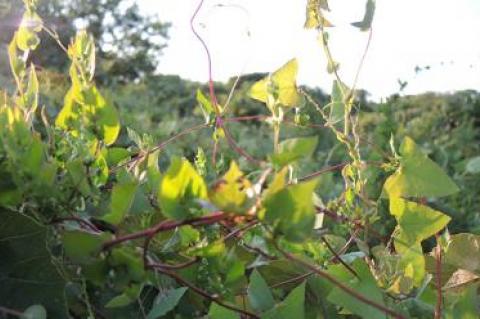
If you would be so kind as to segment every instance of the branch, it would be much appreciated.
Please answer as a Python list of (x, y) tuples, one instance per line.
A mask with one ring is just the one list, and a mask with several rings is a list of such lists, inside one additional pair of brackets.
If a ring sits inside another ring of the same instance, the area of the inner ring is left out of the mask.
[(197, 226), (208, 225), (216, 223), (229, 217), (229, 215), (221, 211), (197, 218), (189, 219), (181, 221), (177, 221), (169, 220), (163, 221), (156, 225), (147, 229), (133, 233), (118, 237), (103, 244), (103, 250), (107, 250), (114, 246), (124, 242), (133, 240), (141, 238), (151, 238), (158, 233), (171, 230), (185, 225)]
[(330, 274), (305, 261), (302, 260), (287, 252), (282, 249), (274, 242), (275, 247), (288, 259), (301, 265), (315, 273), (321, 277), (329, 281), (338, 288), (360, 301), (373, 307), (396, 319), (406, 319), (402, 315), (389, 308), (370, 299), (355, 291), (355, 290), (344, 284)]
[(320, 170), (310, 174), (304, 177), (298, 179), (299, 182), (307, 181), (312, 179), (325, 173), (339, 170), (343, 169), (349, 163), (341, 163), (335, 165), (323, 168)]
[(326, 239), (326, 238), (322, 236), (321, 238), (322, 242), (326, 245), (327, 249), (334, 255), (334, 260), (336, 260), (342, 264), (346, 269), (356, 277), (359, 278), (359, 277), (355, 270), (342, 259), (337, 253)]
[(246, 310), (244, 310), (221, 300), (218, 296), (209, 294), (208, 292), (198, 287), (187, 281), (175, 272), (164, 269), (158, 268), (157, 271), (166, 275), (176, 280), (180, 284), (185, 286), (189, 288), (194, 292), (203, 297), (223, 307), (246, 316), (248, 318), (252, 318), (259, 319), (260, 317), (253, 313)]

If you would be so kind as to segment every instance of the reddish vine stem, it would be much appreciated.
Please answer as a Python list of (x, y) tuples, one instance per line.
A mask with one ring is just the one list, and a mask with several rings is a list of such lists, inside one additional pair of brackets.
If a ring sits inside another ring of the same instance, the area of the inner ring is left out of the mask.
[(270, 288), (277, 288), (283, 285), (289, 284), (291, 283), (295, 283), (311, 276), (312, 275), (316, 273), (312, 271), (301, 275), (291, 278), (281, 282), (275, 284), (270, 286)]
[(301, 265), (310, 270), (321, 277), (329, 281), (334, 285), (345, 292), (358, 300), (375, 308), (396, 319), (405, 319), (405, 317), (391, 309), (368, 298), (346, 285), (341, 282), (330, 274), (320, 269), (316, 266), (296, 257), (280, 248), (276, 242), (273, 242), (277, 250), (288, 259)]
[(17, 310), (11, 309), (1, 306), (0, 307), (0, 313), (2, 313), (8, 315), (12, 315), (21, 318), (25, 317), (24, 316), (23, 312)]
[(334, 260), (338, 261), (339, 262), (352, 274), (356, 277), (359, 278), (359, 277), (356, 271), (341, 258), (326, 239), (326, 238), (322, 236), (321, 239), (322, 241), (330, 252), (334, 255)]
[(213, 78), (212, 65), (212, 60), (210, 51), (204, 39), (200, 35), (197, 31), (194, 26), (194, 21), (196, 17), (201, 9), (203, 5), (204, 0), (200, 0), (199, 3), (190, 20), (190, 25), (191, 29), (195, 36), (199, 41), (202, 45), (205, 51), (207, 56), (208, 66), (209, 88), (210, 93), (210, 97), (216, 113), (218, 115), (221, 113), (218, 109), (218, 104), (217, 99), (215, 94)]
[(252, 318), (259, 319), (260, 317), (253, 313), (249, 311), (242, 309), (230, 304), (223, 301), (216, 295), (212, 295), (206, 291), (194, 285), (180, 276), (176, 273), (172, 271), (164, 269), (158, 268), (157, 271), (166, 275), (174, 279), (180, 284), (185, 286), (189, 288), (194, 292), (203, 297), (223, 307), (246, 316), (248, 318)]
[(437, 300), (435, 310), (435, 319), (441, 319), (442, 317), (442, 304), (443, 300), (442, 291), (442, 279), (441, 275), (442, 269), (441, 260), (442, 262), (442, 256), (440, 242), (440, 237), (438, 233), (434, 236), (436, 237), (437, 245), (435, 249), (436, 269), (436, 275)]
[[(121, 243), (141, 238), (150, 238), (161, 232), (166, 231), (172, 230), (178, 227), (186, 225), (197, 226), (210, 225), (216, 223), (229, 217), (229, 215), (221, 211), (197, 218), (184, 220), (185, 221), (176, 221), (170, 220), (164, 221), (152, 227), (148, 228), (144, 230), (122, 236), (118, 237), (103, 244), (103, 249), (106, 250)], [(148, 248), (148, 242), (147, 245)]]
[(378, 239), (382, 241), (383, 242), (388, 242), (388, 238), (382, 235), (378, 232), (370, 227), (366, 225), (361, 224), (358, 220), (352, 220), (345, 216), (340, 215), (327, 209), (319, 207), (316, 207), (317, 213), (322, 213), (326, 216), (336, 221), (339, 221), (345, 223), (352, 223), (358, 228), (365, 230), (367, 230)]
[(320, 169), (320, 170), (303, 177), (299, 178), (298, 181), (301, 182), (310, 180), (325, 173), (339, 170), (343, 169), (349, 163), (341, 163), (339, 164), (338, 164)]

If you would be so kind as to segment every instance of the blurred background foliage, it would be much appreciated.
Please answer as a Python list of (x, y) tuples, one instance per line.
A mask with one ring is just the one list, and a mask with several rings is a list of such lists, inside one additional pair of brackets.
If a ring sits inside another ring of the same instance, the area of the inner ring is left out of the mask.
[[(127, 126), (137, 132), (152, 144), (156, 144), (185, 129), (203, 123), (204, 119), (196, 99), (197, 88), (208, 94), (207, 85), (186, 80), (174, 75), (156, 74), (155, 67), (168, 40), (168, 24), (160, 22), (157, 17), (142, 15), (136, 3), (126, 0), (50, 0), (40, 2), (38, 12), (66, 45), (78, 26), (86, 27), (97, 42), (97, 82), (108, 99), (114, 103), (121, 115), (123, 131), (119, 143), (128, 146)], [(362, 91), (358, 94), (357, 108), (361, 109), (358, 129), (364, 138), (365, 160), (374, 161), (383, 153), (378, 148), (386, 149), (392, 136), (397, 146), (406, 134), (413, 138), (438, 163), (451, 175), (462, 190), (456, 195), (437, 200), (430, 204), (455, 217), (450, 225), (452, 232), (471, 232), (480, 234), (480, 93), (472, 90), (450, 93), (429, 93), (413, 96), (396, 94), (380, 102), (373, 102), (368, 99), (368, 92)], [(43, 65), (38, 74), (42, 85), (40, 105), (44, 105), (52, 120), (63, 106), (63, 98), (68, 89), (66, 70), (68, 59), (51, 37), (42, 32), (42, 44), (30, 58), (37, 65)], [(298, 177), (302, 176), (328, 165), (340, 163), (346, 159), (346, 155), (341, 148), (336, 148), (335, 137), (326, 129), (304, 127), (321, 121), (314, 107), (306, 102), (303, 107), (286, 115), (289, 121), (282, 132), (283, 137), (319, 135), (319, 143), (313, 160), (299, 165)], [(272, 152), (271, 133), (268, 124), (257, 120), (228, 124), (236, 141), (256, 158), (261, 158)], [(23, 11), (21, 0), (9, 0), (0, 13), (0, 86), (14, 88), (13, 80), (10, 74), (6, 49)], [(262, 104), (249, 98), (247, 92), (253, 83), (266, 74), (247, 74), (240, 78), (229, 107), (229, 117), (267, 115), (268, 111)], [(194, 161), (200, 148), (206, 153), (211, 152), (213, 130), (204, 129), (167, 146), (160, 157), (160, 162), (165, 168), (171, 155), (184, 155)], [(320, 192), (326, 200), (341, 192), (340, 175), (332, 173), (323, 175), (320, 186)], [(236, 79), (226, 82), (214, 84), (221, 104), (225, 102)], [(302, 88), (324, 106), (329, 99), (329, 95), (317, 88)], [(221, 140), (222, 156), (218, 162), (219, 169), (229, 161), (229, 156), (237, 158)], [(378, 172), (371, 172), (371, 182), (383, 178)]]

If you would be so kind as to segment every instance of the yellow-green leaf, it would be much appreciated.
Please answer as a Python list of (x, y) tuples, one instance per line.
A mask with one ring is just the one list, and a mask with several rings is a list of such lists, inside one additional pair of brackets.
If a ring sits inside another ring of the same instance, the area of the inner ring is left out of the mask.
[(403, 247), (407, 248), (414, 244), (420, 243), (424, 240), (434, 235), (443, 229), (448, 224), (451, 219), (450, 217), (442, 213), (420, 204), (399, 198), (390, 198), (390, 211), (397, 221), (401, 234), (397, 236), (395, 243), (398, 251), (404, 251)]
[(202, 177), (196, 172), (194, 168), (186, 159), (174, 158), (169, 168), (163, 177), (159, 188), (158, 201), (163, 214), (167, 217), (179, 220), (187, 218), (190, 213), (190, 209), (197, 207), (196, 200), (201, 199), (207, 199), (207, 187)]
[(334, 26), (324, 17), (322, 10), (330, 11), (329, 9), (327, 0), (308, 0), (306, 12), (306, 19), (304, 27), (307, 29), (310, 29), (322, 27), (330, 27)]
[(245, 205), (248, 199), (247, 190), (251, 187), (251, 183), (244, 176), (243, 172), (238, 167), (236, 163), (232, 160), (228, 172), (218, 181), (214, 184), (209, 193), (209, 197), (212, 203), (219, 208), (227, 212), (244, 213), (246, 208)]
[(298, 63), (296, 59), (292, 59), (268, 77), (257, 82), (253, 85), (250, 91), (250, 96), (254, 99), (267, 103), (269, 96), (275, 96), (277, 102), (286, 107), (292, 107), (297, 105), (299, 100), (299, 96), (297, 91), (296, 80), (298, 69)]
[(459, 191), (458, 187), (438, 165), (426, 156), (410, 137), (405, 137), (400, 149), (401, 158), (400, 161), (400, 166), (395, 173), (388, 178), (385, 182), (383, 196), (392, 198), (399, 197), (440, 197), (449, 195)]

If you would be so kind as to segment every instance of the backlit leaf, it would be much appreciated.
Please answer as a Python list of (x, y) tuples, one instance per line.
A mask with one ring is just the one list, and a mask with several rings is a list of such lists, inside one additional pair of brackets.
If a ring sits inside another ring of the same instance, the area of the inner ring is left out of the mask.
[(197, 207), (196, 200), (201, 199), (207, 199), (207, 187), (202, 177), (198, 174), (190, 163), (186, 159), (174, 158), (171, 163), (161, 182), (158, 195), (158, 201), (164, 215), (170, 218), (179, 220), (189, 217), (190, 209)]
[(244, 213), (248, 199), (247, 190), (251, 187), (251, 183), (245, 178), (243, 172), (241, 172), (236, 163), (232, 160), (228, 172), (218, 181), (214, 184), (209, 193), (209, 197), (212, 203), (217, 207), (227, 212)]
[(455, 184), (438, 165), (428, 158), (415, 143), (411, 138), (406, 136), (400, 148), (401, 159), (400, 160), (400, 166), (395, 173), (388, 178), (385, 183), (383, 196), (387, 195), (391, 198), (396, 197), (440, 197), (449, 195), (459, 191), (458, 187)]
[(250, 96), (254, 99), (267, 103), (269, 95), (273, 95), (277, 97), (277, 102), (286, 107), (292, 107), (297, 105), (299, 100), (299, 96), (297, 91), (296, 80), (298, 69), (298, 63), (296, 59), (292, 59), (268, 77), (255, 83), (250, 90)]
[(303, 283), (298, 286), (290, 292), (286, 298), (263, 316), (262, 315), (262, 319), (280, 319), (301, 318), (305, 318), (305, 291), (306, 285), (304, 281)]

